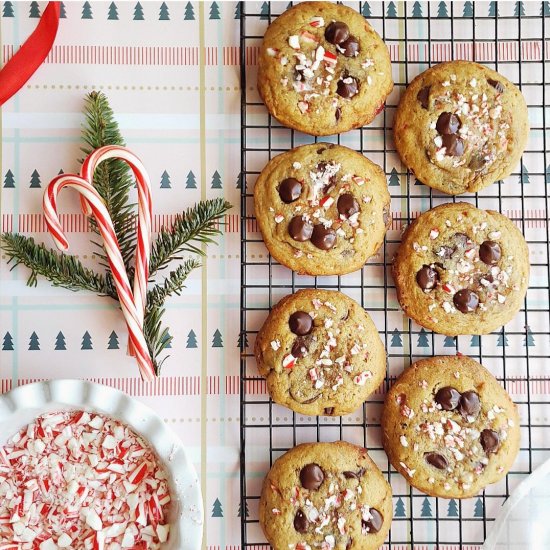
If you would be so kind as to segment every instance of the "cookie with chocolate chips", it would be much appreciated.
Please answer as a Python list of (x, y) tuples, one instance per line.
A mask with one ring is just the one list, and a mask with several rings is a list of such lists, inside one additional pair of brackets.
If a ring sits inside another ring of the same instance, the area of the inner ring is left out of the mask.
[(259, 521), (268, 541), (275, 550), (308, 550), (316, 548), (329, 548), (353, 550), (376, 550), (382, 545), (389, 530), (392, 518), (392, 496), (390, 486), (365, 449), (343, 441), (329, 443), (306, 443), (293, 448), (276, 460), (264, 481), (259, 506)]
[(382, 416), (383, 445), (390, 461), (412, 486), (432, 496), (447, 498), (466, 498), (474, 496), (489, 484), (495, 483), (505, 476), (514, 462), (519, 451), (520, 435), (520, 422), (517, 408), (506, 391), (487, 369), (466, 356), (439, 356), (418, 361), (404, 371), (387, 393)]
[(476, 63), (465, 61), (452, 61), (437, 65), (420, 74), (407, 88), (400, 101), (394, 123), (394, 134), (396, 146), (403, 162), (415, 175), (418, 180), (431, 187), (452, 195), (478, 191), (496, 181), (508, 177), (517, 166), (527, 143), (529, 128), (528, 113), (525, 100), (519, 89), (499, 73)]
[(379, 35), (359, 13), (349, 7), (326, 2), (304, 2), (294, 6), (275, 19), (266, 31), (258, 60), (258, 90), (269, 112), (285, 126), (316, 136), (338, 134), (370, 123), (383, 108), (386, 99), (393, 87), (389, 52)]
[(405, 313), (419, 324), (436, 332), (452, 336), (463, 334), (487, 334), (509, 322), (522, 306), (527, 289), (529, 274), (529, 251), (523, 236), (512, 221), (497, 212), (478, 209), (467, 203), (451, 203), (438, 206), (418, 217), (406, 230), (393, 262), (393, 273), (398, 299)]
[(266, 245), (273, 257), (282, 264), (302, 274), (319, 275), (345, 274), (360, 269), (370, 257), (376, 253), (382, 243), (388, 226), (391, 222), (389, 212), (390, 198), (384, 173), (380, 168), (362, 155), (348, 148), (333, 144), (316, 143), (295, 148), (272, 159), (259, 176), (254, 188), (255, 214)]
[(349, 297), (339, 292), (317, 289), (305, 289), (285, 297), (274, 307), (257, 335), (254, 350), (260, 374), (266, 378), (268, 392), (274, 401), (302, 414), (336, 416), (349, 413), (360, 407), (371, 393), (377, 389), (383, 380), (386, 369), (386, 354), (374, 323), (362, 307)]

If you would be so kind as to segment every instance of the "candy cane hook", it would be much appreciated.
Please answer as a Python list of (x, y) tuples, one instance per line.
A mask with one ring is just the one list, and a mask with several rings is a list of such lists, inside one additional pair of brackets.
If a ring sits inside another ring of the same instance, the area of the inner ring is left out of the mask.
[(104, 241), (110, 266), (117, 291), (122, 311), (129, 329), (129, 338), (133, 348), (141, 375), (145, 381), (152, 381), (155, 376), (154, 368), (143, 332), (143, 315), (137, 310), (112, 221), (100, 195), (89, 181), (77, 175), (64, 174), (53, 179), (48, 186), (44, 195), (43, 202), (46, 223), (57, 247), (63, 250), (68, 250), (68, 241), (62, 229), (57, 212), (57, 195), (65, 186), (77, 190), (85, 200), (88, 207), (96, 220), (101, 235)]
[[(143, 324), (146, 305), (147, 284), (149, 276), (150, 247), (152, 228), (152, 201), (150, 180), (147, 171), (138, 157), (124, 146), (109, 145), (94, 150), (85, 160), (81, 169), (81, 178), (93, 184), (93, 176), (96, 169), (101, 162), (110, 159), (119, 159), (125, 161), (130, 167), (136, 179), (138, 194), (138, 211), (137, 240), (134, 285), (133, 293), (136, 310)], [(86, 215), (90, 215), (90, 208), (83, 196), (81, 202), (83, 211)], [(131, 346), (129, 351), (133, 354)]]

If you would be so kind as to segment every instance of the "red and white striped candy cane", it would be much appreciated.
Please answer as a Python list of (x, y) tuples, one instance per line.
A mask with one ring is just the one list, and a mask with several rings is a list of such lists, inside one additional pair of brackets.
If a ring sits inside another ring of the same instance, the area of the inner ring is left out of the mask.
[(62, 230), (57, 211), (57, 196), (64, 187), (72, 188), (79, 192), (86, 201), (87, 206), (95, 218), (101, 235), (104, 241), (107, 254), (119, 298), (120, 303), (129, 331), (129, 338), (133, 348), (142, 378), (147, 381), (153, 380), (155, 376), (154, 369), (143, 331), (143, 316), (138, 314), (137, 310), (112, 221), (101, 197), (90, 182), (78, 175), (64, 174), (53, 179), (48, 186), (44, 195), (43, 202), (46, 223), (57, 247), (64, 251), (68, 249), (68, 241)]
[[(149, 275), (150, 248), (152, 227), (152, 201), (150, 180), (146, 170), (139, 158), (125, 147), (113, 145), (98, 148), (87, 157), (81, 168), (81, 178), (93, 184), (93, 175), (98, 165), (106, 159), (119, 159), (125, 161), (131, 168), (136, 179), (138, 194), (138, 211), (137, 240), (133, 297), (134, 305), (143, 326), (146, 303), (147, 284)], [(90, 207), (85, 198), (81, 195), (81, 202), (84, 213), (90, 216)], [(133, 355), (134, 353), (131, 344), (128, 351)]]

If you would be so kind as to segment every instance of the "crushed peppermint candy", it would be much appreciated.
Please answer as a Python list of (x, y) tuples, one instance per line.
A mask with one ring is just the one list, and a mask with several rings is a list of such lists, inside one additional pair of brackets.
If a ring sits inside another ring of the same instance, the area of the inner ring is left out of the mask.
[(285, 369), (292, 369), (296, 363), (296, 359), (292, 354), (288, 354), (283, 357), (283, 359), (282, 364)]
[(113, 419), (84, 411), (65, 411), (48, 413), (38, 417), (12, 437), (0, 450), (0, 540), (15, 543), (4, 548), (27, 550), (54, 550), (58, 548), (72, 548), (96, 550), (129, 548), (136, 549), (159, 549), (169, 536), (169, 526), (166, 522), (167, 507), (171, 500), (166, 472), (151, 448), (128, 427)]
[(365, 385), (366, 381), (371, 378), (372, 378), (373, 375), (371, 371), (364, 371), (359, 374), (355, 376), (353, 380), (355, 384), (362, 386)]
[(313, 27), (317, 28), (324, 27), (325, 24), (324, 19), (323, 17), (319, 16), (314, 16), (310, 21), (310, 25)]
[(290, 47), (296, 50), (299, 50), (300, 48), (300, 44), (298, 35), (291, 35), (288, 40), (289, 44)]

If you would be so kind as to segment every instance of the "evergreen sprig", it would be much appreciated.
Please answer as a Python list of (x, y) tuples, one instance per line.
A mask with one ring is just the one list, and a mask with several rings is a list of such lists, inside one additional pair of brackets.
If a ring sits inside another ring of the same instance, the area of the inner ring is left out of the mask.
[(204, 255), (203, 251), (199, 244), (208, 244), (214, 242), (213, 237), (220, 234), (217, 224), (231, 206), (228, 202), (221, 198), (217, 198), (200, 202), (193, 207), (188, 209), (183, 213), (177, 215), (171, 228), (161, 230), (152, 246), (150, 265), (150, 272), (153, 276), (158, 270), (163, 269), (174, 259), (181, 259), (181, 254), (188, 253)]
[[(109, 159), (100, 163), (94, 173), (93, 182), (94, 186), (104, 201), (113, 223), (126, 269), (130, 271), (131, 265), (135, 252), (136, 243), (135, 234), (135, 203), (129, 203), (129, 193), (134, 183), (129, 167), (124, 161), (116, 159)], [(126, 146), (106, 96), (102, 93), (94, 91), (86, 96), (85, 103), (85, 124), (82, 129), (82, 138), (85, 145), (80, 149), (87, 157), (93, 150), (106, 145), (115, 145)], [(101, 259), (104, 267), (108, 268), (107, 258), (101, 238), (99, 241), (92, 241), (99, 249), (98, 255)], [(92, 230), (99, 236), (99, 231), (93, 216), (90, 220)]]
[(162, 283), (157, 285), (147, 293), (147, 308), (162, 307), (166, 299), (173, 294), (180, 295), (182, 290), (185, 286), (185, 281), (192, 270), (201, 267), (201, 263), (195, 259), (189, 259), (179, 266), (166, 277)]
[(8, 258), (8, 264), (12, 264), (11, 270), (21, 264), (26, 266), (31, 272), (27, 281), (27, 286), (36, 286), (38, 275), (44, 276), (55, 286), (62, 287), (73, 291), (86, 290), (117, 299), (116, 290), (110, 285), (104, 276), (85, 267), (76, 257), (58, 252), (48, 248), (43, 244), (36, 243), (32, 237), (27, 237), (19, 234), (5, 233), (0, 236), (2, 247)]
[[(119, 301), (105, 251), (101, 242), (94, 242), (100, 250), (98, 254), (106, 273), (100, 274), (84, 266), (77, 258), (48, 248), (43, 244), (36, 243), (33, 238), (17, 234), (5, 233), (0, 236), (0, 244), (13, 268), (20, 264), (26, 266), (31, 272), (26, 284), (35, 287), (39, 276), (43, 276), (54, 285), (72, 290), (87, 290)], [(200, 202), (177, 216), (171, 228), (163, 228), (152, 245), (150, 267), (151, 278), (159, 270), (166, 268), (171, 261), (184, 259), (180, 256), (185, 253), (205, 256), (204, 245), (215, 242), (213, 238), (222, 233), (219, 228), (223, 215), (232, 206), (222, 198)], [(101, 163), (94, 174), (94, 185), (104, 200), (113, 223), (131, 283), (134, 271), (132, 264), (136, 246), (135, 218), (135, 204), (129, 203), (129, 193), (134, 181), (127, 166), (123, 161), (111, 159)], [(144, 334), (157, 374), (165, 358), (159, 361), (159, 355), (170, 343), (172, 338), (167, 327), (163, 327), (164, 304), (168, 296), (179, 295), (190, 272), (201, 265), (197, 259), (191, 258), (178, 266), (161, 282), (148, 291), (144, 323)], [(86, 154), (99, 147), (106, 145), (125, 145), (105, 94), (93, 92), (86, 97), (86, 121), (82, 131), (82, 137), (85, 145), (81, 150)], [(96, 223), (91, 218), (92, 229), (98, 234)]]

